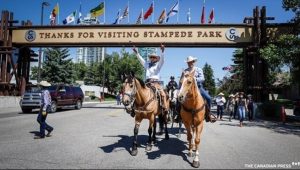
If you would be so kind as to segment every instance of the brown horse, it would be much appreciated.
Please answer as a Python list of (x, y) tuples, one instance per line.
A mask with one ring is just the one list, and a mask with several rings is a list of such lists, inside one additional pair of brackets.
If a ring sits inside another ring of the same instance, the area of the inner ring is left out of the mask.
[[(124, 93), (122, 101), (125, 107), (126, 108), (131, 107), (135, 113), (135, 121), (133, 145), (131, 153), (132, 156), (136, 156), (138, 152), (137, 149), (137, 137), (140, 124), (143, 119), (148, 119), (149, 123), (148, 134), (149, 134), (147, 148), (146, 146), (146, 151), (151, 151), (153, 142), (155, 142), (156, 138), (156, 116), (163, 113), (159, 103), (158, 96), (159, 92), (154, 88), (147, 87), (143, 81), (137, 78), (132, 74), (129, 75), (125, 75), (125, 79), (123, 85), (123, 91)], [(165, 130), (165, 139), (169, 139), (169, 135), (168, 135), (166, 115), (164, 116)]]
[[(189, 152), (188, 154), (190, 157), (193, 156), (193, 150), (194, 146), (195, 148), (195, 155), (192, 166), (197, 168), (200, 166), (199, 157), (199, 152), (200, 136), (203, 129), (204, 118), (205, 112), (205, 106), (204, 101), (199, 91), (194, 75), (195, 71), (191, 71), (193, 72), (184, 72), (182, 76), (180, 81), (181, 83), (181, 87), (178, 94), (178, 100), (181, 104), (181, 108), (180, 113), (182, 120), (186, 128), (187, 132), (187, 138), (189, 145)], [(191, 140), (194, 136), (194, 141)], [(195, 146), (192, 143), (193, 142), (194, 142)]]

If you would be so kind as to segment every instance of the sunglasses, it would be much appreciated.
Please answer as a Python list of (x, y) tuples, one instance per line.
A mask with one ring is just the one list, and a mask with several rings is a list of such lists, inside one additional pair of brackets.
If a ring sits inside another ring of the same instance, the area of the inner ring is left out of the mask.
[(158, 57), (149, 57), (151, 60), (152, 58), (155, 59)]

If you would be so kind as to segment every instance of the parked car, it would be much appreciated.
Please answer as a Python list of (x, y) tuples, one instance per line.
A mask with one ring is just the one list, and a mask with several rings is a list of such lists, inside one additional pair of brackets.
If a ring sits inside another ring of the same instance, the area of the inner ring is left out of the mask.
[[(84, 95), (80, 87), (65, 85), (61, 84), (59, 85), (55, 85), (48, 87), (47, 87), (50, 93), (52, 101), (51, 104), (51, 111), (52, 113), (56, 112), (58, 108), (61, 108), (67, 106), (74, 106), (76, 110), (77, 109), (81, 109), (83, 100), (84, 100)], [(23, 112), (26, 113), (31, 112), (33, 108), (34, 109), (40, 108), (41, 104), (41, 91), (39, 88), (33, 87), (35, 88), (32, 87), (25, 92), (20, 101), (20, 105)]]
[(294, 112), (295, 117), (296, 116), (300, 116), (300, 98), (299, 98), (295, 100), (294, 103), (294, 111), (293, 109)]

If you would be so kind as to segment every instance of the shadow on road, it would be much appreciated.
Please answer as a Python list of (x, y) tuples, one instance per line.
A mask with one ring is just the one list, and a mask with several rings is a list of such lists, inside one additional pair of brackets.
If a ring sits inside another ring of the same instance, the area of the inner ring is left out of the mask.
[(156, 159), (162, 157), (160, 156), (165, 154), (167, 155), (171, 154), (174, 155), (181, 156), (183, 160), (191, 164), (191, 163), (188, 159), (186, 153), (185, 155), (184, 151), (188, 151), (187, 144), (187, 142), (185, 142), (175, 137), (176, 138), (171, 138), (168, 140), (162, 139), (162, 140), (157, 142), (154, 146), (158, 147), (158, 150), (149, 152), (147, 152), (147, 155), (149, 159)]
[[(133, 136), (120, 135), (112, 136), (106, 135), (102, 137), (116, 138), (120, 138), (119, 140), (112, 144), (106, 146), (98, 147), (101, 149), (106, 153), (110, 153), (113, 152), (114, 149), (119, 148), (125, 148), (129, 154), (130, 154), (133, 141)], [(141, 147), (145, 148), (145, 147), (148, 137), (149, 136), (143, 135), (139, 135), (138, 138), (139, 148)], [(141, 146), (140, 144), (142, 143), (145, 144), (145, 145)]]
[[(154, 145), (152, 149), (153, 151), (157, 146), (158, 150), (154, 151), (147, 152), (147, 155), (149, 159), (156, 159), (161, 157), (161, 155), (166, 154), (171, 154), (180, 156), (187, 162), (191, 164), (191, 163), (188, 159), (186, 154), (183, 152), (188, 150), (187, 145), (186, 147), (187, 142), (185, 142), (175, 137), (176, 138), (171, 138), (168, 140), (163, 139), (159, 137), (157, 137), (157, 141)], [(104, 136), (102, 137), (116, 138), (120, 138), (115, 143), (105, 146), (98, 147), (101, 149), (106, 153), (110, 153), (114, 151), (115, 149), (120, 148), (125, 148), (129, 155), (130, 154), (133, 140), (133, 136), (119, 135), (115, 135), (117, 136)], [(146, 135), (139, 135), (138, 138), (139, 145), (138, 148), (139, 153), (141, 153), (141, 149), (142, 147), (144, 152), (148, 138), (149, 137)], [(161, 136), (164, 137), (164, 135)]]
[(40, 134), (40, 132), (38, 131), (31, 131), (28, 133), (34, 134), (34, 136), (39, 136)]

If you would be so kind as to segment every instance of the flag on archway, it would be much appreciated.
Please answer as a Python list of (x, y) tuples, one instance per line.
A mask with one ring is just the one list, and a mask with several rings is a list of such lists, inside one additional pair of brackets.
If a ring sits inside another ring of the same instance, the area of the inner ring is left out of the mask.
[(63, 24), (68, 24), (75, 21), (76, 11), (73, 12), (63, 20)]
[(58, 15), (59, 11), (59, 7), (58, 2), (55, 7), (53, 9), (50, 15), (50, 25), (56, 25), (56, 19)]
[(171, 8), (167, 15), (166, 23), (167, 21), (168, 23), (169, 17), (173, 16), (177, 14), (179, 9), (179, 5), (178, 0), (175, 5)]
[(151, 5), (144, 15), (144, 20), (145, 20), (153, 13), (154, 7), (153, 8), (153, 3), (151, 3)]
[(93, 17), (97, 17), (103, 14), (105, 9), (104, 6), (104, 2), (101, 2), (98, 6), (90, 10), (91, 16)]
[(214, 23), (215, 22), (214, 17), (214, 8), (213, 8), (210, 14), (208, 23)]

